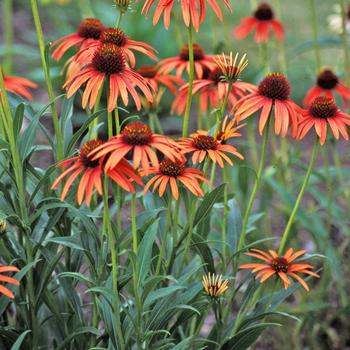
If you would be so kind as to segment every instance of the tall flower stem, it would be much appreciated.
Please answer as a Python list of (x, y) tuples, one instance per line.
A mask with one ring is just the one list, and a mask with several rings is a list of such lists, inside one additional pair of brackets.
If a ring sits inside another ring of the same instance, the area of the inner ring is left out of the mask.
[(315, 0), (309, 0), (310, 10), (311, 20), (313, 32), (314, 48), (316, 63), (316, 64), (318, 71), (321, 67), (321, 58), (319, 45), (318, 40), (317, 20), (317, 18)]
[(343, 0), (340, 1), (341, 8), (342, 22), (342, 42), (344, 58), (344, 65), (345, 79), (347, 86), (349, 85), (350, 81), (350, 67), (349, 54), (349, 50), (347, 40), (347, 32), (346, 28), (347, 20), (347, 12), (346, 14), (347, 1)]
[(63, 140), (59, 122), (58, 112), (54, 100), (55, 98), (49, 70), (49, 65), (46, 59), (46, 49), (45, 42), (40, 19), (39, 14), (37, 2), (36, 0), (31, 0), (31, 5), (33, 17), (38, 39), (43, 70), (44, 72), (47, 89), (49, 100), (51, 104), (51, 109), (53, 125), (56, 138), (57, 147), (56, 161), (63, 159), (64, 155)]
[(309, 164), (303, 183), (300, 191), (296, 201), (283, 234), (278, 253), (280, 255), (284, 252), (289, 235), (292, 226), (299, 207), (300, 203), (302, 199), (310, 178), (315, 161), (317, 153), (319, 140), (316, 137), (314, 144), (311, 155)]
[(116, 27), (118, 29), (120, 27), (123, 15), (123, 12), (121, 11), (119, 11), (118, 20), (117, 18)]
[[(15, 175), (15, 180), (18, 194), (20, 214), (21, 218), (25, 224), (29, 225), (28, 220), (28, 215), (26, 203), (23, 168), (17, 141), (14, 132), (13, 119), (9, 102), (5, 87), (1, 64), (0, 66), (0, 89), (1, 93), (0, 108), (0, 113), (7, 137), (12, 158), (12, 164)], [(29, 312), (31, 321), (30, 320), (32, 335), (31, 349), (36, 350), (38, 346), (38, 335), (39, 327), (35, 307), (34, 283), (33, 278), (33, 269), (31, 268), (26, 275), (27, 279), (26, 292), (28, 299)], [(23, 233), (25, 237), (25, 243), (24, 243), (28, 265), (29, 264), (33, 263), (33, 250), (30, 233), (31, 234), (30, 230), (21, 230), (19, 232), (19, 241), (23, 242)]]
[(13, 28), (13, 0), (3, 0), (2, 8), (3, 16), (2, 15), (3, 21), (3, 32), (5, 48), (4, 58), (3, 63), (3, 67), (6, 73), (6, 74), (10, 75), (12, 70), (12, 59), (13, 41), (14, 37)]
[(78, 0), (77, 2), (80, 9), (82, 19), (88, 18), (90, 17), (94, 17), (94, 14), (91, 8), (91, 5), (90, 0)]
[[(262, 146), (261, 156), (257, 173), (253, 189), (248, 202), (242, 222), (242, 227), (240, 239), (238, 244), (237, 251), (241, 250), (245, 244), (247, 225), (248, 225), (248, 221), (252, 208), (257, 192), (260, 186), (264, 168), (265, 164), (267, 147), (270, 121), (271, 111), (267, 123), (265, 127)], [(235, 263), (235, 267), (233, 271), (233, 275), (235, 276), (237, 269), (237, 263)]]
[(167, 210), (163, 234), (161, 238), (162, 240), (159, 255), (157, 264), (156, 268), (156, 272), (155, 275), (159, 275), (163, 257), (165, 252), (167, 241), (167, 236), (170, 226), (171, 222), (172, 202), (172, 198), (173, 197), (169, 196)]
[(185, 111), (184, 115), (183, 124), (183, 130), (182, 136), (186, 138), (188, 134), (188, 130), (190, 115), (192, 100), (192, 94), (194, 77), (195, 73), (194, 68), (194, 61), (193, 40), (193, 32), (192, 23), (190, 23), (188, 29), (188, 50), (189, 54), (190, 70), (188, 86), (188, 92)]
[(119, 341), (120, 341), (121, 349), (125, 349), (123, 333), (122, 334), (121, 323), (119, 313), (119, 297), (117, 283), (117, 273), (118, 275), (117, 266), (117, 258), (115, 244), (116, 244), (113, 232), (111, 220), (109, 211), (108, 194), (108, 178), (109, 177), (105, 176), (103, 186), (103, 200), (104, 206), (103, 217), (104, 225), (107, 230), (108, 237), (111, 255), (112, 265), (112, 283), (114, 302), (114, 316), (116, 325), (116, 329)]
[(137, 228), (136, 217), (136, 192), (133, 192), (132, 194), (131, 205), (131, 220), (132, 232), (133, 250), (134, 253), (137, 254), (138, 246)]
[[(287, 74), (287, 69), (286, 56), (284, 42), (282, 41), (278, 41), (277, 45), (278, 47), (278, 58), (280, 70), (284, 73)], [(279, 19), (280, 18), (282, 17), (280, 0), (275, 0), (275, 9), (276, 15)]]

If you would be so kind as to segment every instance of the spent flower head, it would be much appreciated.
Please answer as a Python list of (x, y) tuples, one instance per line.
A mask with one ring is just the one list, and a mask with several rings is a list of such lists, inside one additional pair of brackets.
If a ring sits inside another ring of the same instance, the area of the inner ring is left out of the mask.
[(234, 57), (232, 52), (228, 55), (222, 53), (221, 55), (217, 55), (214, 60), (220, 69), (222, 74), (222, 80), (229, 82), (234, 82), (238, 80), (240, 76), (243, 71), (248, 65), (248, 61), (245, 53), (238, 62), (239, 56), (238, 52)]

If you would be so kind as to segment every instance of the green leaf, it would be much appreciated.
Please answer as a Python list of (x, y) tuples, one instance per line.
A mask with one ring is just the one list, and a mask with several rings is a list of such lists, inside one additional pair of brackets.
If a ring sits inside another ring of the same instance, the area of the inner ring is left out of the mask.
[(11, 350), (20, 350), (22, 344), (24, 340), (27, 335), (27, 334), (31, 333), (31, 330), (26, 330), (28, 331), (24, 331), (18, 338), (11, 348)]
[(227, 238), (232, 252), (235, 252), (237, 248), (241, 233), (242, 225), (242, 217), (240, 209), (238, 204), (236, 200), (234, 199), (230, 199), (227, 204), (228, 206), (227, 230)]
[(221, 348), (221, 350), (244, 350), (251, 346), (255, 342), (262, 332), (265, 329), (272, 326), (281, 326), (280, 324), (274, 323), (261, 323), (256, 325), (255, 325), (245, 329), (239, 332), (233, 337), (226, 342)]
[(13, 122), (13, 126), (16, 140), (19, 134), (23, 123), (24, 115), (24, 107), (25, 107), (24, 103), (21, 103), (16, 107), (15, 114)]
[(215, 203), (217, 202), (219, 198), (223, 196), (226, 184), (221, 184), (221, 185), (205, 195), (196, 212), (195, 217), (193, 223), (193, 227), (194, 227), (200, 223), (210, 212)]
[(159, 217), (148, 229), (145, 234), (140, 244), (137, 256), (136, 264), (137, 268), (138, 278), (138, 285), (141, 286), (148, 275), (150, 267), (152, 255), (152, 247), (156, 237), (158, 229)]

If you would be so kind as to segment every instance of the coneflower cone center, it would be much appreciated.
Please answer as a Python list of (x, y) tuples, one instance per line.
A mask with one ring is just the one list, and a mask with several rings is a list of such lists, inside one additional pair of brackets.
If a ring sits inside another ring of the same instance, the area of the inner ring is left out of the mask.
[(103, 144), (103, 141), (96, 139), (97, 140), (93, 140), (89, 141), (82, 146), (79, 153), (80, 160), (85, 167), (94, 168), (98, 166), (99, 164), (99, 160), (93, 160), (91, 159), (95, 156), (89, 156), (89, 155), (92, 151), (98, 147)]
[(328, 97), (324, 96), (319, 96), (314, 100), (309, 108), (309, 111), (312, 116), (316, 118), (330, 118), (335, 116), (337, 112), (338, 108), (333, 98)]
[(289, 264), (287, 260), (283, 257), (276, 257), (278, 258), (274, 258), (270, 263), (272, 268), (277, 272), (282, 272), (287, 273), (288, 271)]
[(207, 135), (197, 135), (193, 140), (193, 146), (200, 150), (211, 150), (216, 149), (216, 148), (218, 144), (217, 140), (211, 136)]
[(135, 146), (138, 145), (146, 145), (150, 143), (152, 139), (152, 131), (149, 127), (149, 126), (143, 123), (139, 122), (133, 122), (128, 124), (124, 127), (124, 128), (121, 133), (123, 135), (123, 139), (127, 144)]
[(86, 19), (80, 24), (77, 32), (79, 36), (87, 39), (91, 38), (96, 40), (100, 38), (102, 30), (104, 29), (104, 28), (103, 24), (97, 19), (90, 18)]
[[(193, 44), (193, 48), (194, 60), (196, 61), (201, 60), (205, 57), (204, 52), (200, 45), (196, 44)], [(183, 61), (189, 61), (189, 50), (188, 45), (185, 45), (182, 49), (179, 56)]]
[(142, 77), (147, 78), (154, 78), (157, 74), (157, 68), (154, 66), (142, 66), (144, 67), (140, 67), (137, 71)]
[(266, 3), (261, 3), (257, 8), (254, 13), (254, 17), (259, 20), (262, 21), (268, 21), (273, 19), (274, 18), (274, 14), (272, 9), (270, 5)]
[(317, 85), (323, 89), (327, 90), (331, 90), (335, 88), (337, 85), (339, 81), (338, 77), (337, 76), (332, 70), (328, 69), (327, 69), (325, 70), (324, 70), (318, 75), (317, 80)]
[(166, 159), (159, 163), (159, 169), (162, 174), (168, 176), (177, 177), (183, 174), (184, 170), (184, 165), (176, 162), (172, 162), (171, 160), (167, 159)]
[(288, 81), (283, 74), (277, 73), (272, 73), (265, 78), (261, 81), (258, 87), (259, 94), (268, 98), (275, 100), (275, 99), (283, 101), (289, 99), (290, 95), (290, 85)]
[(125, 46), (127, 41), (127, 37), (123, 31), (118, 28), (119, 29), (111, 28), (107, 28), (102, 32), (101, 37), (100, 39), (102, 43), (113, 44), (119, 47)]
[(92, 64), (96, 70), (97, 70), (108, 75), (115, 74), (122, 72), (126, 68), (125, 59), (122, 50), (116, 46), (112, 44), (105, 44), (95, 52), (92, 60)]

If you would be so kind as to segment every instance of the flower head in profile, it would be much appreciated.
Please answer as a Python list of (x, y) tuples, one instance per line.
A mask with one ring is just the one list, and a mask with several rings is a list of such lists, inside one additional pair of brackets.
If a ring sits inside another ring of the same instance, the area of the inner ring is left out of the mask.
[(66, 82), (64, 86), (67, 90), (67, 97), (70, 98), (82, 85), (86, 84), (83, 95), (82, 104), (83, 108), (86, 108), (88, 104), (91, 109), (94, 105), (105, 80), (109, 84), (108, 111), (113, 111), (116, 107), (117, 101), (120, 96), (125, 106), (129, 104), (129, 94), (131, 95), (138, 110), (142, 109), (139, 95), (135, 88), (138, 87), (149, 101), (153, 101), (153, 96), (150, 87), (145, 79), (133, 70), (127, 66), (122, 49), (119, 48), (112, 44), (105, 44), (97, 49), (90, 64), (86, 65), (78, 74), (74, 75)]
[[(80, 206), (85, 198), (88, 207), (90, 204), (93, 192), (95, 190), (102, 196), (102, 177), (104, 173), (103, 166), (104, 159), (94, 160), (89, 154), (104, 143), (100, 140), (96, 139), (87, 142), (81, 147), (78, 155), (63, 161), (57, 164), (57, 167), (63, 168), (64, 170), (58, 177), (52, 185), (52, 189), (57, 189), (60, 183), (66, 178), (60, 198), (63, 202), (76, 179), (80, 177), (79, 184), (77, 190), (77, 201)], [(141, 178), (136, 174), (134, 170), (123, 157), (114, 168), (106, 170), (106, 175), (114, 181), (118, 185), (126, 191), (130, 192), (134, 191), (133, 181), (141, 185), (143, 185)]]
[(112, 138), (102, 145), (94, 150), (91, 155), (94, 160), (106, 157), (105, 166), (106, 170), (114, 168), (119, 162), (123, 158), (130, 152), (132, 152), (133, 167), (136, 169), (142, 165), (143, 171), (147, 174), (150, 164), (155, 167), (159, 167), (159, 163), (156, 151), (158, 151), (173, 161), (182, 160), (183, 156), (179, 151), (177, 143), (169, 137), (157, 134), (154, 134), (148, 125), (141, 122), (129, 122), (122, 130), (120, 134)]
[(126, 13), (129, 8), (131, 0), (114, 0), (116, 6), (122, 14)]
[[(155, 5), (155, 9), (153, 19), (153, 25), (157, 24), (161, 16), (163, 15), (164, 21), (164, 27), (168, 30), (170, 23), (171, 12), (174, 5), (181, 5), (182, 15), (184, 23), (188, 28), (191, 24), (197, 32), (205, 17), (206, 11), (207, 2), (213, 10), (221, 22), (223, 19), (222, 13), (219, 5), (217, 0), (179, 0), (181, 1), (173, 0), (145, 0), (142, 10), (142, 13), (146, 13), (147, 17), (152, 7)], [(229, 2), (229, 0), (223, 0), (223, 2), (230, 11), (232, 12)]]
[(8, 91), (22, 97), (27, 99), (28, 101), (32, 100), (32, 95), (29, 89), (34, 89), (38, 87), (38, 85), (30, 80), (25, 78), (14, 76), (4, 76), (4, 82), (6, 91)]
[(99, 40), (94, 41), (88, 46), (79, 50), (79, 52), (74, 56), (74, 60), (83, 65), (91, 62), (96, 52), (102, 46), (106, 44), (112, 44), (119, 48), (123, 50), (124, 55), (127, 60), (132, 68), (135, 66), (136, 62), (134, 51), (141, 53), (145, 55), (153, 60), (157, 61), (158, 60), (154, 53), (158, 53), (153, 47), (148, 44), (143, 42), (130, 39), (121, 29), (117, 28), (105, 28), (101, 33)]
[(228, 56), (224, 53), (221, 55), (217, 55), (214, 59), (217, 65), (220, 69), (222, 73), (222, 80), (229, 82), (234, 82), (239, 79), (241, 74), (245, 69), (248, 65), (248, 61), (245, 53), (241, 58), (238, 63), (239, 56), (238, 52), (233, 58), (233, 54), (231, 51)]
[[(257, 90), (255, 86), (249, 83), (240, 81), (236, 81), (230, 84), (223, 77), (224, 74), (220, 67), (216, 66), (211, 70), (205, 69), (202, 78), (193, 81), (193, 85), (192, 94), (194, 95), (198, 94), (199, 98), (199, 107), (202, 112), (206, 112), (210, 109), (215, 108), (220, 108), (223, 100), (224, 101), (227, 91), (231, 85), (231, 90), (228, 97), (228, 104), (229, 108), (233, 107), (237, 102), (242, 97)], [(184, 114), (188, 92), (188, 83), (181, 87), (177, 95), (172, 104), (171, 111), (175, 112), (179, 115)]]
[(98, 41), (103, 30), (105, 26), (97, 19), (91, 18), (87, 18), (81, 22), (76, 32), (72, 34), (70, 34), (55, 41), (51, 46), (55, 48), (51, 56), (56, 60), (60, 60), (65, 53), (72, 47), (77, 47), (84, 50), (86, 48)]
[(0, 219), (0, 235), (4, 235), (7, 231), (7, 224), (6, 220), (2, 219)]
[(266, 76), (259, 84), (257, 91), (244, 97), (236, 104), (235, 108), (238, 121), (242, 121), (256, 112), (261, 109), (259, 124), (259, 132), (262, 133), (269, 118), (274, 116), (275, 122), (275, 134), (285, 137), (290, 126), (291, 127), (292, 135), (296, 136), (301, 109), (290, 98), (290, 85), (285, 76), (279, 73), (273, 73)]
[(252, 269), (252, 273), (256, 273), (256, 278), (261, 277), (260, 283), (264, 282), (269, 278), (273, 276), (279, 277), (283, 283), (286, 290), (292, 282), (288, 277), (291, 277), (296, 280), (309, 292), (309, 287), (299, 274), (304, 274), (313, 276), (317, 278), (321, 276), (310, 270), (314, 268), (312, 265), (301, 263), (293, 263), (296, 259), (305, 254), (305, 250), (294, 252), (291, 247), (283, 256), (280, 256), (274, 251), (270, 249), (268, 253), (258, 249), (251, 249), (251, 251), (245, 254), (263, 261), (265, 263), (257, 263), (245, 264), (240, 266), (241, 269)]
[(260, 43), (265, 43), (269, 41), (270, 37), (270, 29), (274, 32), (277, 40), (282, 41), (284, 38), (284, 29), (282, 24), (274, 18), (274, 13), (271, 7), (268, 3), (263, 2), (258, 6), (253, 15), (254, 16), (245, 17), (241, 20), (240, 24), (234, 30), (234, 34), (237, 39), (242, 39), (249, 35), (253, 31), (255, 30), (255, 34), (254, 38), (255, 42)]
[(346, 108), (349, 106), (350, 96), (350, 89), (340, 82), (338, 76), (330, 69), (326, 68), (326, 69), (321, 70), (317, 77), (316, 83), (307, 93), (305, 98), (303, 102), (305, 106), (309, 106), (317, 96), (322, 96), (330, 97), (335, 98), (337, 94), (342, 98), (343, 104)]
[(227, 279), (223, 279), (222, 275), (218, 275), (209, 272), (208, 274), (203, 276), (202, 281), (203, 286), (205, 293), (209, 296), (213, 298), (217, 298), (223, 295), (229, 287)]
[(319, 137), (321, 145), (325, 143), (327, 135), (327, 125), (328, 125), (334, 136), (338, 141), (340, 134), (345, 140), (349, 139), (347, 128), (350, 124), (350, 115), (340, 110), (332, 97), (320, 96), (313, 101), (308, 109), (303, 111), (301, 120), (300, 120), (297, 138), (300, 139), (304, 138), (313, 126), (314, 127), (317, 135)]
[(203, 132), (199, 131), (197, 133), (193, 134), (188, 138), (181, 138), (179, 141), (179, 145), (181, 149), (182, 153), (187, 154), (188, 153), (192, 153), (192, 160), (193, 164), (201, 163), (208, 157), (215, 163), (217, 163), (222, 169), (224, 166), (224, 161), (225, 161), (232, 166), (233, 164), (232, 160), (229, 158), (228, 154), (234, 155), (236, 157), (240, 159), (245, 159), (237, 150), (234, 146), (227, 144), (220, 143), (215, 137), (209, 135), (209, 133), (204, 134)]
[[(189, 52), (188, 45), (185, 45), (182, 49), (179, 55), (175, 57), (171, 57), (163, 60), (159, 63), (159, 72), (162, 74), (167, 74), (176, 69), (176, 76), (181, 77), (185, 69), (189, 75), (190, 71), (190, 67)], [(203, 73), (206, 68), (210, 70), (214, 68), (216, 65), (212, 56), (209, 56), (204, 53), (204, 51), (200, 45), (195, 43), (193, 44), (194, 58), (194, 65), (196, 77), (200, 80), (203, 76)]]
[(203, 173), (200, 169), (186, 167), (184, 160), (180, 161), (172, 161), (169, 159), (165, 159), (159, 163), (159, 166), (148, 169), (147, 174), (154, 175), (146, 184), (144, 188), (144, 193), (146, 193), (153, 184), (152, 193), (159, 189), (159, 195), (161, 198), (169, 187), (174, 198), (174, 199), (178, 200), (179, 196), (179, 184), (181, 184), (196, 196), (203, 196), (203, 191), (200, 186), (203, 181), (208, 182)]
[(9, 266), (0, 264), (0, 294), (4, 295), (10, 299), (14, 299), (14, 295), (13, 292), (8, 289), (4, 284), (7, 283), (18, 286), (19, 285), (19, 281), (12, 277), (2, 274), (5, 272), (19, 272), (18, 268), (14, 266)]

